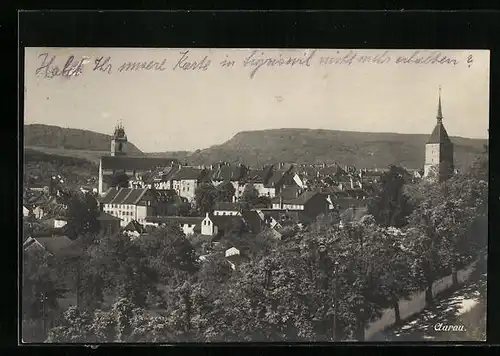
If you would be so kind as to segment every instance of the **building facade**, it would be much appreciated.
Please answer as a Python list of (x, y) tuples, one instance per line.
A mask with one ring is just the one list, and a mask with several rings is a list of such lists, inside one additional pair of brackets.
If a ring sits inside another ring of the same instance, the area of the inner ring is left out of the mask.
[(146, 217), (153, 215), (153, 209), (152, 205), (153, 197), (149, 189), (111, 188), (104, 197), (100, 199), (99, 203), (103, 212), (121, 219), (121, 226), (124, 227), (134, 220), (142, 224), (146, 221)]
[(98, 194), (103, 195), (113, 184), (112, 180), (115, 175), (124, 174), (130, 179), (134, 179), (143, 174), (151, 171), (160, 167), (168, 167), (178, 163), (178, 160), (169, 158), (162, 158), (142, 156), (130, 156), (125, 153), (125, 145), (127, 138), (123, 126), (120, 125), (115, 128), (114, 134), (111, 140), (111, 148), (110, 155), (101, 157), (99, 165), (99, 171)]

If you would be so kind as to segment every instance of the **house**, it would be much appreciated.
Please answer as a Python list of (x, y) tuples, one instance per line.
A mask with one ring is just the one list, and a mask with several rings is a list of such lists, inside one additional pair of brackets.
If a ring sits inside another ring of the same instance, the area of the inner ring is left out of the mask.
[(224, 182), (231, 182), (235, 190), (234, 199), (237, 200), (240, 198), (243, 192), (246, 182), (247, 175), (249, 170), (246, 166), (242, 165), (230, 165), (224, 162), (220, 162), (211, 172), (210, 177), (214, 186), (218, 186)]
[(127, 138), (123, 125), (115, 126), (114, 133), (111, 140), (110, 156), (101, 156), (99, 164), (99, 174), (98, 191), (99, 195), (103, 195), (110, 186), (110, 179), (116, 174), (123, 173), (130, 177), (136, 177), (141, 174), (155, 169), (159, 167), (166, 167), (179, 163), (177, 159), (141, 156), (131, 156), (126, 153)]
[(121, 188), (110, 188), (104, 197), (100, 198), (99, 201), (102, 211), (116, 217), (121, 219), (121, 226), (123, 227), (127, 225), (130, 221), (135, 220), (140, 223), (144, 223), (147, 216), (152, 216), (153, 208), (153, 202), (154, 196), (151, 190), (146, 188), (141, 189)]
[(241, 216), (240, 207), (237, 203), (221, 202), (215, 205), (213, 213), (215, 215), (220, 215), (224, 216), (226, 215), (237, 216), (235, 215)]
[(101, 211), (97, 219), (100, 225), (100, 231), (106, 234), (113, 235), (119, 232), (121, 223), (121, 219), (112, 215), (109, 214), (102, 211)]
[(201, 224), (201, 234), (209, 236), (219, 236), (223, 234), (228, 234), (234, 231), (240, 231), (246, 226), (244, 221), (241, 216), (227, 215), (226, 216), (209, 214), (207, 213)]
[(205, 169), (201, 169), (194, 167), (180, 166), (176, 173), (173, 174), (171, 178), (171, 189), (175, 190), (179, 196), (184, 197), (191, 203), (195, 202), (194, 201), (195, 195), (195, 191), (199, 183), (205, 181), (207, 177), (209, 172)]
[(264, 228), (266, 225), (264, 218), (265, 218), (263, 214), (261, 216), (257, 211), (253, 210), (246, 210), (241, 212), (241, 214), (244, 221), (246, 225), (252, 233), (257, 234), (261, 232)]
[(177, 164), (173, 164), (167, 167), (160, 167), (150, 172), (147, 177), (144, 178), (146, 185), (158, 190), (168, 190), (172, 189), (172, 178), (180, 169), (182, 167)]
[(242, 254), (240, 250), (235, 247), (231, 247), (225, 251), (225, 257), (228, 262), (229, 262), (230, 266), (233, 270), (237, 270), (238, 266), (245, 262), (249, 260), (244, 254)]
[(138, 238), (140, 235), (146, 232), (146, 230), (143, 225), (142, 225), (138, 222), (136, 220), (132, 220), (122, 229), (124, 236), (128, 236), (132, 239)]
[(283, 197), (276, 198), (273, 202), (273, 209), (280, 209), (296, 211), (303, 211), (307, 215), (312, 218), (314, 218), (322, 213), (327, 213), (329, 210), (329, 204), (325, 196), (319, 192), (315, 191), (306, 191), (295, 198), (289, 199), (283, 199)]
[(269, 165), (257, 170), (252, 170), (248, 172), (247, 177), (247, 184), (252, 184), (257, 191), (260, 196), (266, 196), (272, 199), (275, 195), (275, 188), (269, 185), (268, 183), (270, 179), (273, 174), (273, 165)]
[(280, 163), (277, 169), (273, 169), (272, 175), (270, 177), (264, 184), (264, 188), (268, 190), (269, 194), (267, 196), (272, 198), (279, 194), (284, 186), (288, 186), (296, 184), (294, 180), (294, 174), (292, 173), (293, 165), (289, 164)]
[(28, 209), (24, 204), (23, 207), (23, 217), (28, 217), (30, 214), (30, 209)]
[(203, 217), (190, 217), (174, 216), (170, 216), (156, 217), (152, 216), (146, 218), (146, 225), (160, 226), (166, 224), (175, 224), (179, 226), (186, 236), (189, 236), (198, 233), (202, 232), (201, 226), (204, 219)]
[(56, 216), (56, 217), (45, 219), (42, 222), (45, 227), (50, 228), (55, 228), (57, 229), (62, 228), (66, 225), (68, 221), (66, 217)]
[(51, 236), (49, 237), (28, 237), (23, 244), (23, 250), (28, 251), (34, 249), (36, 249), (44, 252), (51, 256), (59, 255), (66, 256), (79, 255), (80, 252), (73, 241), (66, 236)]

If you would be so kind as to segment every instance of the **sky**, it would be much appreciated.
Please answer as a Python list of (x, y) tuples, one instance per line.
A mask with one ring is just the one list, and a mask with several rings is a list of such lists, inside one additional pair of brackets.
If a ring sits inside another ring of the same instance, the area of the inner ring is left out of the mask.
[[(129, 140), (144, 152), (154, 152), (201, 149), (225, 142), (240, 131), (286, 128), (302, 128), (373, 132), (417, 133), (430, 134), (436, 122), (438, 94), (441, 85), (443, 122), (450, 136), (487, 138), (489, 118), (489, 50), (439, 51), (440, 63), (415, 63), (416, 58), (436, 56), (436, 51), (415, 50), (397, 50), (299, 49), (293, 50), (211, 49), (85, 48), (25, 48), (24, 124), (36, 123), (82, 129), (111, 134), (117, 122), (122, 122)], [(152, 64), (138, 70), (118, 70), (123, 63), (144, 61)], [(71, 55), (74, 68), (83, 60), (80, 72), (74, 69), (57, 76)], [(93, 70), (99, 57), (111, 59), (99, 69)], [(220, 65), (225, 60), (235, 62), (232, 66)]]

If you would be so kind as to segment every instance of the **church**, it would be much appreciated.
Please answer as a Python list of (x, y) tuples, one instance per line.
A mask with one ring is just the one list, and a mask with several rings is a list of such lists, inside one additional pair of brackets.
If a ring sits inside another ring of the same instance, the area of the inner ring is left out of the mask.
[(126, 147), (127, 137), (123, 126), (120, 122), (115, 128), (111, 141), (110, 155), (101, 156), (99, 166), (99, 172), (98, 195), (104, 195), (109, 188), (112, 177), (116, 174), (121, 174), (125, 173), (130, 179), (160, 167), (166, 167), (179, 163), (177, 159), (148, 157), (143, 155), (141, 156), (132, 156), (127, 154), (125, 147)]
[(437, 122), (435, 127), (426, 144), (425, 151), (424, 178), (440, 182), (444, 181), (451, 177), (454, 171), (454, 150), (453, 145), (443, 124), (443, 119), (441, 99), (441, 88), (439, 88), (439, 94), (437, 114)]

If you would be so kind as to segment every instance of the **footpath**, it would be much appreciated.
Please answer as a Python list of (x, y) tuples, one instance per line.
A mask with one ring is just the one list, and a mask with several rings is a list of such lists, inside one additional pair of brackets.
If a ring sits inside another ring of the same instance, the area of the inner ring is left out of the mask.
[(434, 305), (425, 309), (420, 313), (406, 320), (399, 326), (394, 326), (376, 334), (369, 341), (411, 342), (434, 341), (485, 341), (486, 329), (486, 274), (482, 274), (477, 278), (462, 285), (455, 292), (445, 292), (440, 295), (436, 296)]

